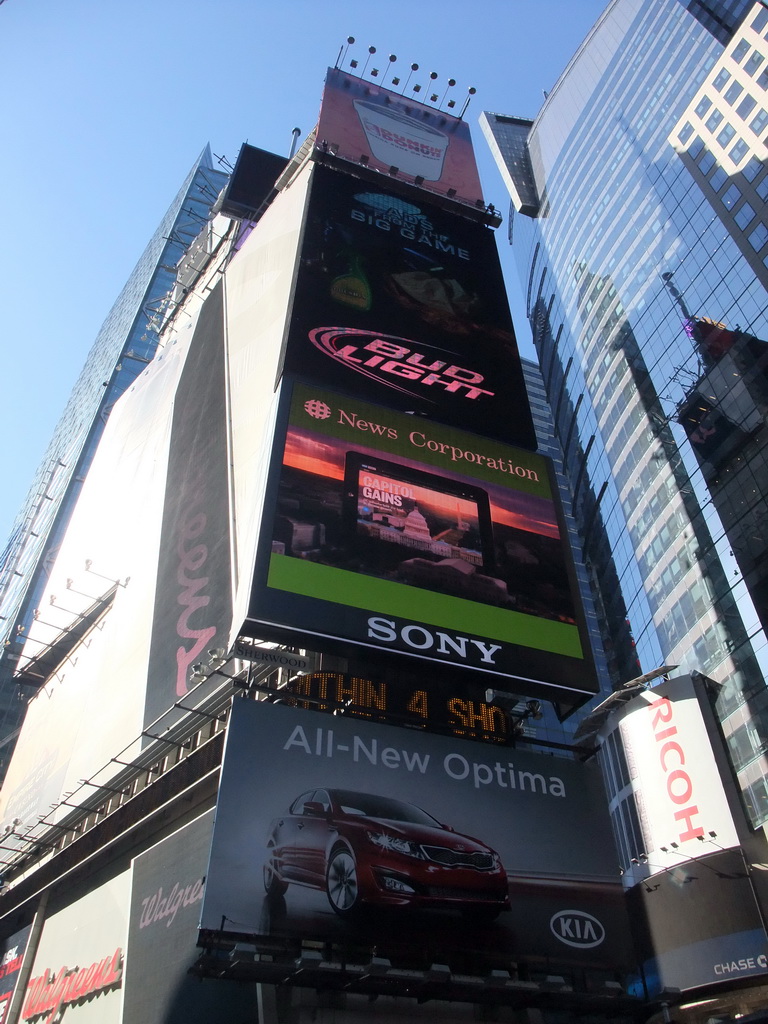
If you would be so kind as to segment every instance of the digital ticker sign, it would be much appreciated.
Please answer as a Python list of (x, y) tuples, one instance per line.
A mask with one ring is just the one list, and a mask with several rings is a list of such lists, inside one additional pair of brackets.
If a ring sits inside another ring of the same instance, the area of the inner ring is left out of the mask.
[(510, 681), (505, 688), (573, 706), (596, 691), (596, 682), (548, 461), (541, 456), (324, 389), (286, 382), (279, 417), (270, 486), (246, 627), (252, 635), (343, 655), (368, 656), (440, 666), (448, 673), (470, 669), (488, 682)]
[(281, 703), (311, 710), (328, 711), (337, 715), (341, 711), (344, 715), (426, 729), (489, 742), (506, 743), (513, 735), (512, 720), (500, 707), (485, 702), (478, 693), (468, 693), (465, 686), (455, 693), (441, 680), (420, 680), (412, 686), (400, 679), (375, 680), (340, 672), (314, 672), (296, 677), (278, 691)]

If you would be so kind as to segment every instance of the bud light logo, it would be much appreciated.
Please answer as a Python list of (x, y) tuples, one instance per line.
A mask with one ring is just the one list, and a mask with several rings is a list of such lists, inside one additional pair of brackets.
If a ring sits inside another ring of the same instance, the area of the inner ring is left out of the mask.
[[(420, 344), (404, 338), (351, 328), (333, 327), (320, 327), (309, 331), (309, 340), (320, 352), (353, 371), (411, 397), (422, 396), (434, 404), (438, 403), (438, 395), (448, 394), (459, 400), (473, 402), (486, 396), (486, 400), (495, 396), (495, 392), (488, 389), (484, 375), (476, 370), (460, 366), (453, 362), (453, 352), (427, 344)], [(424, 389), (430, 389), (426, 396)]]
[(606, 931), (600, 921), (588, 913), (577, 910), (563, 910), (554, 915), (550, 921), (550, 930), (557, 939), (569, 946), (583, 949), (596, 947), (604, 941)]

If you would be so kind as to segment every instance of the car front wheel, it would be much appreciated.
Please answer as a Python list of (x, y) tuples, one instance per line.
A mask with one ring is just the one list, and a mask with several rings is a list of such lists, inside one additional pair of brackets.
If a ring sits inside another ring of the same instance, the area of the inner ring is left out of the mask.
[(357, 867), (353, 854), (345, 847), (336, 847), (331, 853), (327, 866), (326, 877), (326, 890), (328, 899), (334, 911), (341, 916), (352, 916), (360, 907)]
[(287, 890), (288, 884), (280, 879), (275, 870), (274, 865), (270, 859), (264, 865), (263, 873), (264, 887), (268, 896), (273, 897), (277, 897), (283, 895)]

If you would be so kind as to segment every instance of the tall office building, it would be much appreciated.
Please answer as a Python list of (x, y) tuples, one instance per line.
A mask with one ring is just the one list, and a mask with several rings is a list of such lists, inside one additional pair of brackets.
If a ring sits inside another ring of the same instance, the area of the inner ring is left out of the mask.
[(184, 181), (100, 329), (15, 522), (10, 537), (0, 557), (0, 781), (4, 775), (30, 692), (30, 684), (21, 690), (14, 676), (23, 644), (36, 615), (53, 564), (113, 406), (157, 353), (160, 325), (168, 310), (177, 276), (177, 264), (205, 222), (228, 176), (213, 166), (210, 149), (207, 145)]
[(754, 827), (768, 821), (768, 709), (766, 623), (765, 349), (767, 337), (768, 231), (766, 144), (768, 125), (768, 10), (761, 3), (613, 0), (547, 97), (536, 119), (487, 113), (482, 124), (512, 197), (509, 227), (537, 352), (573, 488), (584, 549), (602, 593), (603, 624), (616, 686), (627, 681), (638, 658), (644, 672), (670, 664), (701, 671), (721, 684), (716, 707), (742, 794)]

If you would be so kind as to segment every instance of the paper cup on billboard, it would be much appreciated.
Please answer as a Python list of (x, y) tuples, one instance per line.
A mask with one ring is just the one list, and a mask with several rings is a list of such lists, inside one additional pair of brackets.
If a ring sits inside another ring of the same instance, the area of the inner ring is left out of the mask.
[(354, 105), (363, 127), (374, 158), (384, 164), (396, 167), (402, 172), (415, 177), (419, 176), (429, 181), (438, 181), (442, 175), (444, 159), (449, 140), (446, 134), (413, 118), (382, 106), (365, 101), (355, 100)]

